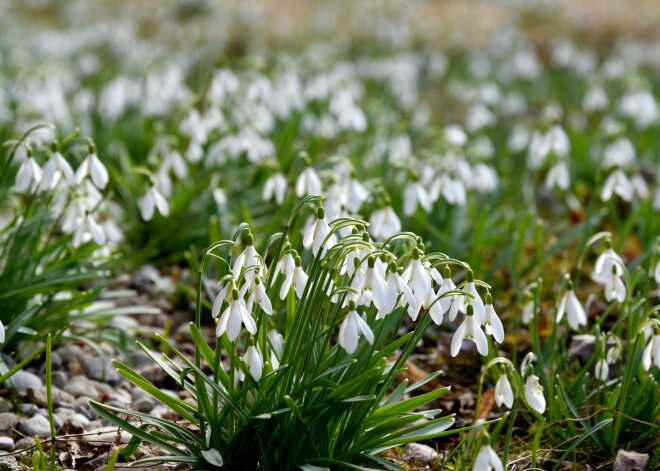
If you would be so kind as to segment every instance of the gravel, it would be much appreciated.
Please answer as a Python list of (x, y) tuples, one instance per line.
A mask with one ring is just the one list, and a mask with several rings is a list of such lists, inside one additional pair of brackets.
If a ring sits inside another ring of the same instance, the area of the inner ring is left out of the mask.
[(27, 391), (28, 387), (39, 386), (43, 385), (42, 379), (33, 373), (23, 370), (18, 370), (11, 378), (14, 386), (21, 395), (25, 395)]
[(39, 414), (37, 414), (32, 417), (21, 422), (19, 426), (19, 430), (26, 435), (31, 436), (45, 436), (50, 434), (50, 424), (47, 418)]

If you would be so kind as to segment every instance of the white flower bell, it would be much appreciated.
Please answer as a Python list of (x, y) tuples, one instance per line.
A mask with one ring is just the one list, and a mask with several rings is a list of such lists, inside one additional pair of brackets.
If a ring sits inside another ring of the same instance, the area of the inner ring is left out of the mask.
[(371, 215), (369, 222), (370, 223), (369, 228), (371, 235), (378, 240), (385, 240), (393, 236), (401, 231), (402, 226), (399, 218), (390, 205), (382, 208), (374, 210)]
[(645, 371), (647, 371), (651, 368), (652, 364), (660, 368), (660, 334), (656, 333), (651, 337), (644, 351), (642, 359), (642, 364)]
[(495, 402), (499, 408), (504, 404), (507, 408), (511, 409), (513, 404), (514, 398), (512, 388), (506, 373), (503, 369), (496, 383), (494, 392)]
[(568, 286), (558, 305), (556, 322), (559, 323), (562, 319), (565, 312), (567, 315), (567, 319), (570, 326), (573, 330), (579, 330), (580, 325), (587, 325), (587, 320), (586, 313), (582, 305), (577, 298), (573, 290), (572, 282), (568, 279)]
[(216, 329), (216, 336), (220, 337), (226, 332), (229, 340), (233, 342), (239, 336), (241, 329), (243, 323), (250, 334), (255, 335), (257, 331), (257, 327), (256, 323), (247, 309), (243, 300), (239, 295), (239, 291), (233, 288), (232, 295), (232, 299), (219, 320)]
[(527, 377), (524, 389), (524, 395), (527, 403), (532, 409), (541, 414), (545, 411), (546, 405), (546, 401), (543, 392), (543, 387), (540, 385), (538, 376), (531, 375)]
[(492, 302), (492, 295), (487, 292), (486, 297), (484, 320), (483, 324), (484, 324), (486, 335), (492, 335), (495, 341), (501, 344), (504, 339), (504, 329), (502, 323), (494, 309)]
[(169, 204), (162, 194), (155, 186), (151, 186), (147, 191), (147, 192), (140, 202), (140, 211), (142, 218), (146, 221), (150, 221), (153, 217), (156, 209), (166, 218), (169, 214), (170, 210)]
[(501, 460), (490, 445), (483, 445), (478, 453), (474, 463), (473, 471), (505, 471)]
[(466, 317), (463, 323), (457, 329), (452, 340), (450, 351), (452, 357), (455, 357), (459, 353), (464, 339), (470, 339), (475, 343), (478, 351), (481, 355), (486, 356), (488, 353), (488, 342), (486, 336), (482, 330), (474, 312), (474, 308), (472, 304), (468, 304), (466, 310)]
[(263, 370), (263, 361), (258, 349), (254, 344), (253, 338), (250, 338), (250, 343), (244, 356), (243, 360), (248, 367), (249, 367), (250, 373), (254, 380), (258, 382), (261, 379)]
[(109, 175), (107, 170), (96, 154), (93, 146), (90, 146), (89, 153), (88, 155), (75, 172), (75, 179), (77, 183), (81, 183), (86, 176), (90, 176), (95, 186), (100, 190), (104, 190), (109, 181)]
[(283, 204), (288, 185), (285, 176), (281, 172), (277, 172), (268, 178), (263, 188), (262, 199), (265, 201), (269, 201), (274, 198), (277, 204)]
[(374, 341), (374, 334), (369, 326), (356, 311), (356, 305), (354, 301), (349, 301), (349, 312), (341, 324), (338, 341), (341, 347), (345, 349), (348, 354), (354, 353), (357, 347), (360, 333), (364, 335), (366, 340), (372, 345)]
[(303, 240), (303, 246), (308, 249), (310, 246), (315, 257), (323, 245), (324, 249), (323, 253), (336, 244), (337, 240), (334, 234), (329, 237), (326, 242), (326, 238), (330, 234), (331, 230), (325, 218), (325, 211), (323, 207), (317, 209), (317, 220), (306, 230)]

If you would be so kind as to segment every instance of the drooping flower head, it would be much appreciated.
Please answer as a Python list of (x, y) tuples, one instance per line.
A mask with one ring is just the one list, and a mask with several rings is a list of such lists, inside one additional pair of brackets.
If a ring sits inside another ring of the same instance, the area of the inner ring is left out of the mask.
[(529, 375), (526, 380), (524, 390), (524, 396), (528, 406), (540, 414), (544, 413), (546, 405), (546, 401), (543, 392), (543, 388), (540, 383), (538, 377), (534, 375)]
[(556, 321), (558, 324), (562, 319), (565, 312), (567, 315), (567, 319), (570, 326), (573, 330), (579, 330), (580, 325), (586, 325), (587, 321), (586, 313), (582, 305), (577, 298), (573, 289), (572, 281), (569, 279), (567, 282), (567, 288), (558, 305)]
[(456, 356), (460, 350), (464, 339), (472, 340), (476, 345), (478, 352), (485, 357), (488, 353), (488, 342), (486, 336), (482, 330), (474, 312), (474, 308), (472, 304), (468, 304), (466, 310), (466, 317), (463, 323), (457, 329), (452, 340), (450, 352), (452, 356)]

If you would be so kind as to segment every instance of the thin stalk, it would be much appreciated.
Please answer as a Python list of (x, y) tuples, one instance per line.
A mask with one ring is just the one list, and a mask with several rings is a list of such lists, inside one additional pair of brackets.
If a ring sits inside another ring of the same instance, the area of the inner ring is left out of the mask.
[(49, 421), (51, 441), (51, 469), (56, 470), (56, 433), (55, 428), (53, 407), (52, 388), (52, 338), (50, 332), (47, 336), (46, 349), (46, 391)]

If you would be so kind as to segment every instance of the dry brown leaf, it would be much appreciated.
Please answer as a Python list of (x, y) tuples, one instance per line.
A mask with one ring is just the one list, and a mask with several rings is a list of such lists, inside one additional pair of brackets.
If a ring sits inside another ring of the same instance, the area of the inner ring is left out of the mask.
[(478, 418), (481, 419), (487, 420), (488, 416), (494, 407), (495, 403), (494, 396), (494, 389), (488, 389), (482, 394), (481, 399), (480, 405), (478, 413)]

